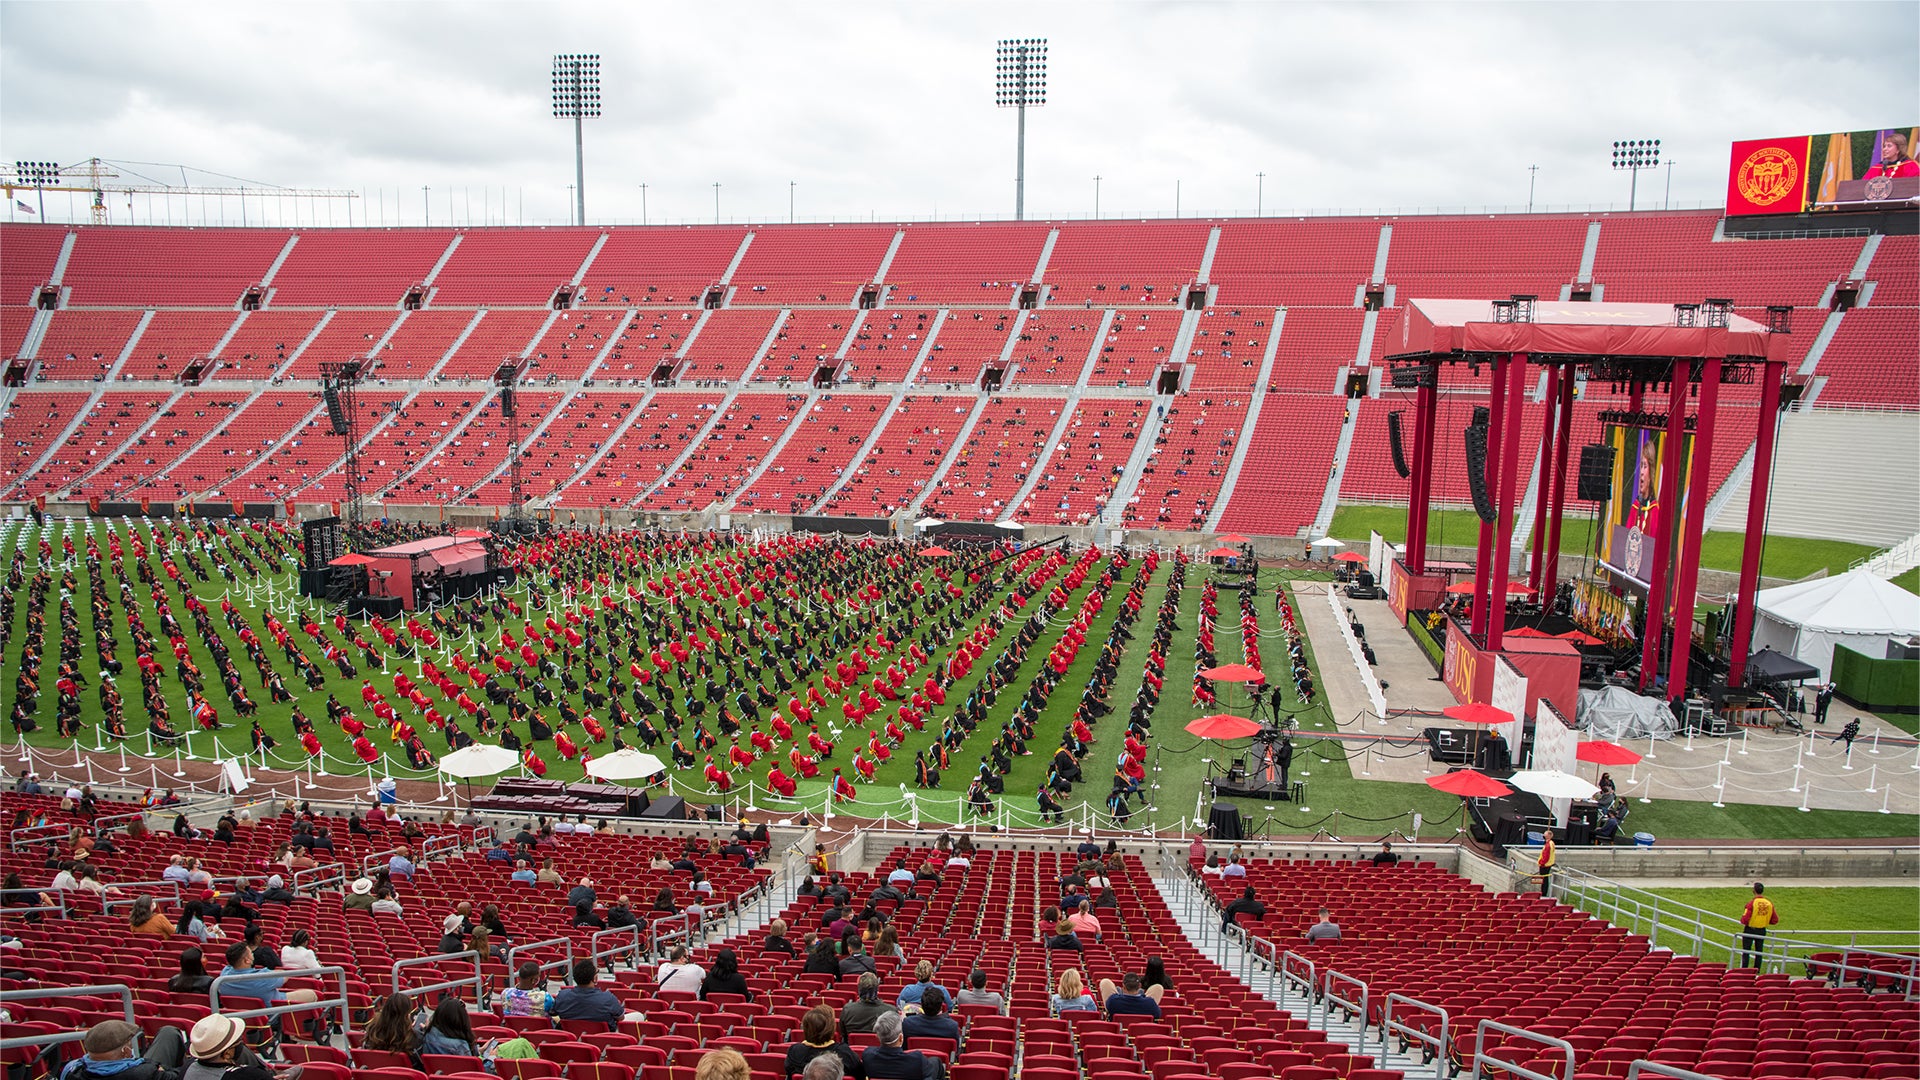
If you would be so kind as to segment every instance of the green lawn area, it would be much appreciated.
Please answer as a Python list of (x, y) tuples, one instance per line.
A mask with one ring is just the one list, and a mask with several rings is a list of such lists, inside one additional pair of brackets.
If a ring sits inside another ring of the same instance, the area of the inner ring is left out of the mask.
[[(1773, 936), (1811, 942), (1818, 946), (1841, 947), (1852, 933), (1888, 934), (1896, 936), (1857, 939), (1865, 947), (1907, 952), (1920, 943), (1920, 888), (1910, 884), (1799, 887), (1768, 885), (1766, 894), (1776, 905), (1781, 922), (1769, 932)], [(1661, 887), (1646, 890), (1664, 900), (1737, 920), (1752, 895), (1750, 887), (1685, 888)], [(1727, 922), (1699, 952), (1709, 962), (1739, 962), (1720, 941), (1726, 940), (1719, 935), (1738, 932)], [(1643, 934), (1650, 929), (1651, 918), (1642, 918), (1637, 925), (1625, 917), (1616, 920)], [(1695, 918), (1693, 912), (1677, 911), (1661, 917), (1664, 924)], [(1692, 946), (1663, 936), (1660, 943), (1686, 952)], [(1791, 966), (1792, 974), (1803, 974), (1797, 963)], [(1796, 956), (1819, 949), (1795, 949)]]
[[(1844, 572), (1849, 566), (1873, 554), (1877, 548), (1852, 542), (1769, 535), (1761, 561), (1764, 577), (1798, 580), (1824, 569), (1833, 574)], [(1406, 508), (1397, 506), (1343, 505), (1336, 509), (1329, 534), (1350, 544), (1364, 543), (1371, 531), (1379, 531), (1390, 543), (1405, 543)], [(1471, 510), (1449, 509), (1429, 512), (1429, 539), (1436, 546), (1467, 546), (1477, 542), (1479, 519)], [(1701, 566), (1712, 570), (1738, 571), (1744, 534), (1733, 531), (1709, 531), (1703, 536)], [(1590, 514), (1563, 518), (1560, 550), (1575, 553), (1589, 550), (1593, 521)], [(1912, 591), (1920, 592), (1920, 567), (1895, 580)]]
[[(1419, 784), (1384, 782), (1366, 775), (1381, 756), (1417, 753), (1413, 748), (1346, 748), (1324, 703), (1305, 706), (1286, 677), (1285, 643), (1272, 599), (1275, 577), (1266, 572), (1258, 599), (1261, 659), (1283, 685), (1282, 707), (1301, 725), (1292, 774), (1307, 783), (1304, 807), (1280, 803), (1269, 818), (1263, 805), (1243, 805), (1257, 830), (1298, 837), (1322, 828), (1350, 840), (1411, 831), (1410, 813), (1422, 814), (1424, 837), (1445, 838), (1457, 824), (1462, 803)], [(373, 721), (358, 699), (360, 677), (343, 679), (321, 660), (318, 646), (296, 631), (295, 640), (328, 672), (327, 684), (315, 692), (289, 676), (294, 703), (268, 702), (233, 630), (218, 615), (222, 597), (230, 597), (244, 623), (260, 631), (268, 609), (288, 620), (297, 606), (288, 596), (289, 567), (271, 562), (278, 583), (274, 593), (243, 575), (231, 585), (215, 571), (203, 582), (183, 563), (183, 589), (160, 576), (162, 594), (185, 626), (184, 645), (203, 672), (215, 671), (212, 653), (185, 615), (182, 592), (197, 596), (213, 610), (215, 634), (231, 649), (264, 728), (277, 739), (276, 767), (303, 770), (307, 761), (291, 732), (290, 713), (295, 703), (315, 721), (334, 775), (359, 778), (328, 785), (329, 795), (363, 790), (367, 769), (351, 761), (347, 737), (324, 716), (329, 691)], [(912, 788), (914, 750), (930, 745), (943, 724), (985, 676), (993, 658), (1037, 607), (1038, 597), (1007, 625), (970, 674), (948, 689), (948, 705), (933, 711), (924, 734), (909, 733), (908, 741), (844, 810), (854, 816), (948, 822), (967, 820), (962, 796), (977, 764), (1108, 565), (1105, 553), (1044, 628), (1023, 665), (974, 735), (956, 752), (940, 791), (905, 793)], [(1186, 733), (1183, 726), (1204, 711), (1245, 710), (1239, 691), (1227, 688), (1219, 705), (1205, 710), (1189, 702), (1195, 666), (1194, 641), (1209, 566), (1190, 565), (1172, 643), (1167, 650), (1164, 691), (1152, 721), (1154, 737), (1147, 762), (1156, 808), (1133, 818), (1133, 825), (1181, 828), (1191, 821), (1210, 766), (1244, 752), (1249, 742), (1207, 743)], [(1704, 804), (1662, 799), (1637, 809), (1630, 826), (1659, 836), (1728, 838), (1915, 835), (1916, 819), (1865, 813), (1819, 812), (1802, 815), (1788, 808), (1730, 806), (1720, 811)], [(1105, 603), (1086, 631), (1086, 641), (1037, 722), (1031, 757), (1017, 759), (1000, 802), (1013, 825), (1031, 824), (1037, 814), (1033, 795), (1142, 563), (1138, 559), (1116, 573)], [(1088, 780), (1076, 787), (1067, 805), (1104, 816), (1104, 801), (1130, 703), (1139, 687), (1156, 617), (1173, 565), (1163, 560), (1145, 589), (1132, 640), (1122, 649), (1111, 699), (1114, 712), (1094, 727), (1097, 741), (1084, 766)], [(131, 753), (145, 749), (146, 722), (117, 582), (107, 570), (108, 596), (116, 619)], [(95, 744), (98, 710), (91, 687), (97, 685), (100, 660), (92, 651), (88, 606), (94, 594), (84, 567), (76, 563), (75, 601), (84, 649), (77, 660), (91, 681), (82, 694), (87, 746)], [(217, 683), (210, 680), (210, 697), (228, 726), (217, 734), (195, 731), (190, 740), (194, 757), (212, 757), (216, 741), (227, 754), (246, 752), (249, 725), (234, 716)], [(1222, 664), (1244, 659), (1235, 593), (1220, 591), (1215, 655)], [(39, 746), (67, 745), (54, 731), (51, 679), (59, 658), (57, 635), (41, 663), (40, 729), (28, 741)], [(825, 780), (800, 784), (801, 803), (756, 799), (762, 809), (779, 816), (821, 807)], [(170, 662), (160, 684), (177, 729), (190, 730), (184, 694)], [(157, 635), (161, 624), (148, 587), (135, 582), (131, 552), (126, 564), (134, 604), (146, 626)], [(129, 780), (139, 785), (171, 782), (168, 750), (152, 762), (160, 776), (139, 760)], [(554, 779), (580, 778), (580, 764), (564, 761), (549, 742), (538, 747)], [(697, 769), (671, 774), (676, 791), (708, 799)], [(31, 604), (24, 584), (13, 617), (12, 642), (23, 641)], [(22, 652), (15, 644), (0, 661), (0, 685), (12, 687)], [(851, 760), (853, 742), (865, 736), (858, 729), (838, 736), (842, 747), (822, 771)], [(58, 568), (46, 608), (47, 622), (57, 627)], [(445, 753), (445, 741), (437, 732), (421, 731), (430, 752)], [(372, 769), (402, 775), (403, 760), (392, 756)], [(837, 702), (821, 716), (823, 734), (840, 721)], [(292, 672), (278, 648), (268, 654), (283, 676)], [(699, 560), (684, 555), (654, 568), (656, 572)], [(988, 581), (997, 604), (1011, 582)], [(767, 762), (735, 777), (763, 780)], [(934, 656), (943, 661), (952, 642), (935, 642)], [(489, 618), (481, 639), (492, 640), (500, 628)], [(476, 641), (468, 637), (452, 646), (470, 653)], [(391, 756), (394, 744), (380, 736), (375, 745)], [(586, 738), (577, 724), (568, 733), (584, 746)], [(328, 621), (323, 634), (336, 642), (341, 638)], [(1308, 661), (1323, 684), (1309, 642)], [(394, 665), (414, 674), (414, 660)]]
[(1892, 578), (1891, 582), (1911, 592), (1920, 593), (1920, 567), (1914, 567)]

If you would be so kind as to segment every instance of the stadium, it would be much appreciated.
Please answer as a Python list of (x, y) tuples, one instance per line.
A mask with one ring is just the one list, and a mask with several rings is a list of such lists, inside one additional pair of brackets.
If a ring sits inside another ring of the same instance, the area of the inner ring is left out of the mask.
[[(593, 223), (583, 155), (557, 224), (460, 221), (347, 190), (152, 186), (135, 160), (13, 161), (0, 237), (0, 639), (8, 878), (0, 889), (0, 1054), (14, 1077), (299, 1075), (325, 1080), (767, 1080), (942, 1076), (955, 1080), (1294, 1080), (1903, 1077), (1920, 1075), (1920, 470), (1920, 170), (1907, 117), (1831, 134), (1732, 139), (1714, 206), (1099, 215), (1026, 212), (1026, 112), (1046, 104), (1047, 39), (1006, 38), (996, 53), (996, 104), (1019, 108), (1019, 179), (1009, 211), (967, 219), (721, 220), (694, 221)], [(552, 111), (585, 147), (600, 112), (600, 54), (554, 54)], [(1614, 142), (1612, 169), (1650, 190), (1660, 143)]]

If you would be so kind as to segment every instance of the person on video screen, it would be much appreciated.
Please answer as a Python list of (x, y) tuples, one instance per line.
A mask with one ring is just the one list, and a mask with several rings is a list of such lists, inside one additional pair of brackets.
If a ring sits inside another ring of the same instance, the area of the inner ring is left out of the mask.
[(1866, 173), (1865, 180), (1883, 176), (1890, 177), (1920, 177), (1920, 163), (1910, 156), (1907, 136), (1898, 132), (1888, 132), (1883, 141), (1879, 161)]
[(1633, 497), (1628, 507), (1624, 525), (1645, 532), (1651, 531), (1657, 518), (1659, 497), (1658, 489), (1659, 471), (1658, 441), (1648, 432), (1640, 432), (1636, 466), (1633, 476)]

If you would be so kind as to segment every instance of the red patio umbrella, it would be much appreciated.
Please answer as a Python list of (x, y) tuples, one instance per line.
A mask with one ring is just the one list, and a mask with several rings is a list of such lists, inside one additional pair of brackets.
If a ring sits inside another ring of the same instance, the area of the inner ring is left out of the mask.
[(1596, 646), (1604, 644), (1603, 640), (1577, 629), (1553, 636), (1572, 642), (1578, 647)]
[(1575, 757), (1579, 761), (1611, 766), (1636, 764), (1642, 759), (1642, 755), (1632, 749), (1604, 740), (1590, 740), (1578, 744)]
[(919, 554), (923, 557), (935, 558), (948, 557), (954, 554), (952, 551), (936, 545), (921, 550)]
[(1248, 665), (1237, 662), (1202, 670), (1198, 674), (1202, 677), (1217, 681), (1240, 682), (1265, 682), (1265, 676), (1263, 672)]
[(330, 561), (329, 565), (344, 565), (348, 566), (365, 565), (372, 564), (375, 560), (365, 555), (357, 553), (350, 553)]
[(1430, 787), (1443, 792), (1469, 798), (1499, 798), (1512, 793), (1507, 784), (1472, 769), (1464, 769), (1435, 777), (1428, 777), (1424, 780)]
[(1236, 533), (1230, 533), (1217, 537), (1217, 541), (1224, 544), (1244, 544), (1249, 542), (1249, 539)]
[(1242, 556), (1242, 552), (1228, 547), (1223, 546), (1212, 550), (1206, 553), (1208, 558), (1230, 558)]
[(1510, 723), (1515, 717), (1509, 712), (1485, 703), (1470, 703), (1450, 707), (1443, 710), (1443, 715), (1460, 722), (1470, 724), (1484, 724), (1488, 725)]
[(1354, 551), (1345, 551), (1338, 554), (1334, 557), (1336, 561), (1352, 563), (1365, 563), (1369, 560), (1367, 556)]
[(1202, 738), (1215, 739), (1230, 739), (1250, 736), (1262, 730), (1262, 725), (1255, 721), (1230, 714), (1211, 714), (1197, 719), (1186, 725), (1185, 730)]
[(1525, 626), (1505, 631), (1506, 636), (1513, 637), (1540, 638), (1548, 638), (1554, 636), (1534, 627)]

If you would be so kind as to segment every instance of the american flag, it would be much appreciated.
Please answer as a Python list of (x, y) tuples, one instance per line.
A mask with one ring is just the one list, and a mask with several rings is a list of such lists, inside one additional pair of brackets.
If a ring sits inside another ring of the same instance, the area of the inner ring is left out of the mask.
[(21, 211), (31, 214), (37, 213), (34, 209), (23, 201), (16, 199), (16, 208)]

